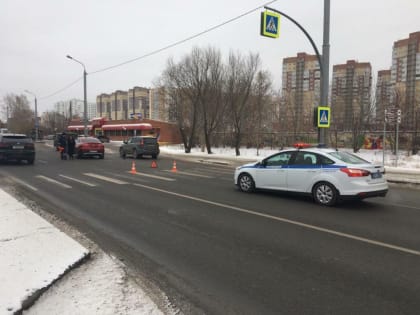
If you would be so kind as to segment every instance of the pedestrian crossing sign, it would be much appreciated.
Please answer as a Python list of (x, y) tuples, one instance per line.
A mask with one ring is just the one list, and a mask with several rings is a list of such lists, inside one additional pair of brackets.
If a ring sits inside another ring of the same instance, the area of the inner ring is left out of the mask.
[(328, 107), (318, 107), (318, 120), (317, 118), (318, 123), (317, 124), (318, 128), (329, 128), (330, 126), (330, 108)]
[(274, 38), (278, 38), (279, 37), (280, 25), (280, 14), (273, 12), (266, 11), (261, 13), (261, 29), (260, 34), (263, 36)]

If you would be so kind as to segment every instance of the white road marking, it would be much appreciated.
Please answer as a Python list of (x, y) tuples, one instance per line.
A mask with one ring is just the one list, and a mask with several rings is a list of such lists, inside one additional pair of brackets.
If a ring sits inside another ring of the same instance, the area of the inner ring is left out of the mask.
[[(168, 181), (176, 181), (176, 179), (165, 177), (149, 174), (144, 173), (140, 172), (136, 172), (134, 175), (142, 176), (158, 179)], [(127, 172), (130, 173), (130, 171)]]
[(168, 191), (161, 189), (145, 185), (139, 184), (133, 184), (133, 185), (144, 188), (179, 197), (196, 201), (221, 207), (244, 213), (266, 218), (290, 224), (302, 227), (307, 229), (314, 230), (341, 237), (345, 238), (359, 241), (365, 243), (406, 253), (418, 256), (420, 256), (420, 251), (415, 250), (391, 244), (370, 239), (362, 237), (325, 228), (296, 221), (284, 218), (261, 213), (254, 211), (241, 208), (224, 204), (186, 195)]
[(64, 188), (72, 188), (72, 186), (65, 184), (51, 178), (41, 175), (37, 175), (36, 177), (44, 180), (55, 184)]
[[(215, 177), (204, 175), (193, 173), (181, 171), (177, 171), (176, 174), (185, 175), (193, 176), (197, 177), (208, 178), (213, 178)], [(166, 172), (173, 172), (170, 170), (163, 170)]]
[(10, 177), (11, 179), (16, 182), (34, 191), (38, 191), (38, 189), (31, 185), (15, 177), (11, 176)]
[(100, 175), (92, 173), (83, 173), (84, 175), (99, 179), (109, 182), (121, 185), (128, 184), (128, 182), (123, 181), (113, 178)]
[(76, 182), (92, 187), (94, 187), (98, 185), (87, 182), (74, 178), (60, 174), (59, 175), (59, 176)]

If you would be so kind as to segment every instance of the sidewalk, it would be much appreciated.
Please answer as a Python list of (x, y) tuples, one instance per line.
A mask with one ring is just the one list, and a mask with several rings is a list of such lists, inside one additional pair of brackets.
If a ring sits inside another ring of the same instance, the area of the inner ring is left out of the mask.
[(69, 270), (89, 257), (89, 251), (33, 212), (4, 191), (0, 189), (0, 307), (0, 314), (13, 314), (28, 306), (37, 298), (55, 281)]
[(126, 273), (123, 265), (116, 259), (96, 248), (93, 253), (38, 215), (0, 188), (0, 315), (21, 314), (54, 314), (67, 315), (88, 314), (157, 314), (163, 314), (150, 298)]

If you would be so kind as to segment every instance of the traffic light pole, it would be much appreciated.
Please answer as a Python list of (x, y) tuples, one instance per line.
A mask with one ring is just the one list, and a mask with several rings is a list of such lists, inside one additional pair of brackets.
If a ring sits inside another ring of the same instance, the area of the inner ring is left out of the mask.
[[(320, 68), (321, 78), (321, 93), (320, 98), (321, 106), (328, 106), (329, 75), (329, 54), (330, 46), (329, 42), (330, 26), (330, 0), (324, 0), (324, 14), (323, 37), (323, 46), (322, 57), (320, 54), (313, 40), (307, 31), (296, 21), (292, 18), (286, 14), (278, 10), (265, 6), (264, 8), (280, 14), (288, 19), (296, 25), (306, 36), (309, 40), (316, 54)], [(318, 142), (320, 146), (326, 146), (326, 133), (325, 128), (318, 128)]]

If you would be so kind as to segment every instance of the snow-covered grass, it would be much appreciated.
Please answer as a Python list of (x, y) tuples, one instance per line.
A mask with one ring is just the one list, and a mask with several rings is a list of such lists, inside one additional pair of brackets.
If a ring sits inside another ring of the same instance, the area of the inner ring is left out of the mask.
[[(390, 167), (420, 169), (420, 155), (412, 155), (405, 151), (399, 151), (398, 160), (396, 159), (396, 155), (389, 151), (385, 151), (385, 156), (382, 150), (368, 150), (362, 149), (356, 154), (370, 162), (382, 164), (384, 160), (384, 165)], [(270, 155), (279, 151), (279, 149), (271, 148), (262, 148), (258, 150), (255, 148), (246, 148), (244, 147), (240, 148), (240, 156), (236, 156), (234, 148), (228, 147), (212, 148), (212, 154), (210, 155), (205, 151), (198, 147), (194, 147), (188, 155), (197, 156), (225, 157), (241, 160), (258, 160)], [(183, 145), (169, 145), (165, 146), (161, 146), (161, 151), (173, 154), (185, 154)], [(354, 152), (350, 149), (342, 149), (349, 152)]]

